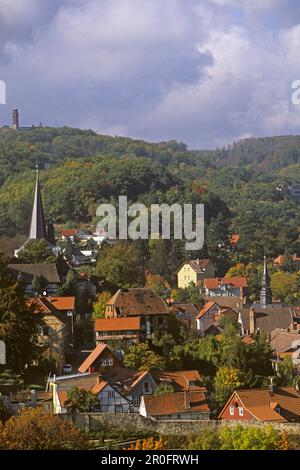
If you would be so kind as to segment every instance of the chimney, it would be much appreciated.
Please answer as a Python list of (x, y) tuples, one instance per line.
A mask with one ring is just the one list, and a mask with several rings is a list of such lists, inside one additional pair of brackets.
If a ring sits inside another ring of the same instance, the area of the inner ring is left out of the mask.
[(255, 334), (256, 330), (256, 315), (255, 311), (253, 307), (251, 307), (249, 313), (249, 331), (251, 335)]
[(184, 408), (186, 409), (190, 409), (191, 405), (190, 407), (190, 402), (188, 392), (186, 389), (184, 392)]
[(270, 396), (272, 396), (274, 392), (273, 377), (271, 377), (270, 380), (269, 392)]
[(31, 403), (34, 404), (36, 403), (36, 392), (35, 390), (31, 390)]

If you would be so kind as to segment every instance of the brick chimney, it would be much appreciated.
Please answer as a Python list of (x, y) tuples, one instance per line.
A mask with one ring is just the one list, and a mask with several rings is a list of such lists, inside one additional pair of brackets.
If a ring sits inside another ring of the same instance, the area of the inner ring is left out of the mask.
[(251, 307), (249, 311), (249, 331), (251, 335), (255, 334), (256, 330), (256, 315), (255, 311), (253, 307)]
[(189, 409), (191, 408), (190, 403), (189, 396), (188, 392), (189, 394), (188, 390), (185, 390), (184, 393), (184, 405), (185, 409)]

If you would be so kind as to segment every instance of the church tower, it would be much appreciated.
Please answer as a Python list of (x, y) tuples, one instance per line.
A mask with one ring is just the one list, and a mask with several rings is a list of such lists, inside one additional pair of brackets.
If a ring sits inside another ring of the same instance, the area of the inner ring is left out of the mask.
[(34, 200), (31, 221), (29, 239), (31, 240), (48, 239), (46, 227), (43, 207), (40, 187), (39, 178), (39, 169), (37, 165), (36, 174), (36, 182)]
[(268, 272), (267, 261), (266, 256), (264, 256), (264, 265), (262, 281), (262, 286), (260, 292), (260, 303), (262, 307), (267, 307), (267, 306), (272, 304), (272, 291), (270, 285), (270, 277)]
[(13, 122), (12, 129), (16, 131), (20, 130), (19, 129), (19, 114), (18, 109), (14, 109), (13, 112)]

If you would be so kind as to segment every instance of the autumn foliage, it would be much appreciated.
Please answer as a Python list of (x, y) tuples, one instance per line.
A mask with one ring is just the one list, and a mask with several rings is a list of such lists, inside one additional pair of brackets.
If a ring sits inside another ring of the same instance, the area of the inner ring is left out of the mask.
[(75, 449), (82, 449), (87, 448), (87, 441), (85, 436), (69, 422), (65, 421), (58, 417), (45, 412), (40, 408), (24, 409), (19, 416), (11, 417), (4, 425), (0, 427), (0, 449), (5, 450), (52, 450)]
[(136, 443), (131, 445), (128, 450), (136, 450), (134, 451), (143, 450), (165, 450), (166, 448), (166, 442), (164, 439), (160, 438), (158, 440), (152, 437), (142, 440), (138, 440)]

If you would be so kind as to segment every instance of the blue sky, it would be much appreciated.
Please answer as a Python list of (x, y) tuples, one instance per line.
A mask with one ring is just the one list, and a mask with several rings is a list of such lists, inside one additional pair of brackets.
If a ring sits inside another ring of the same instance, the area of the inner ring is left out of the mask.
[(294, 0), (0, 0), (0, 80), (5, 80), (7, 87), (7, 105), (0, 105), (0, 125), (10, 122), (12, 108), (19, 108), (23, 126), (42, 123), (55, 126), (66, 125), (92, 129), (109, 135), (123, 135), (155, 141), (175, 139), (186, 142), (190, 148), (211, 148), (223, 146), (244, 137), (300, 133), (300, 106), (291, 103), (291, 82), (300, 79), (300, 1)]

